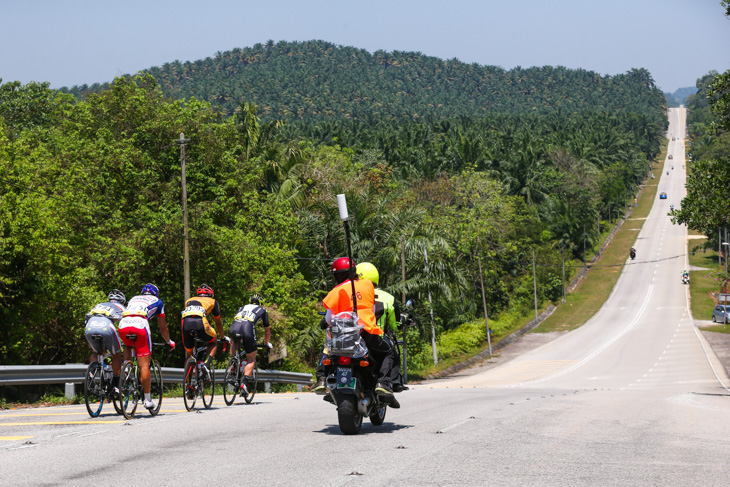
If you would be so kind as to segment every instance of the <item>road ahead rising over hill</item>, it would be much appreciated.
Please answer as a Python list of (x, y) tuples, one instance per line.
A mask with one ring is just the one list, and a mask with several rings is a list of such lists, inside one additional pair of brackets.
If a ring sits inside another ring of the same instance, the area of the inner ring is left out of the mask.
[[(0, 412), (0, 485), (95, 485), (101, 482), (144, 485), (217, 484), (283, 485), (727, 485), (730, 474), (730, 397), (726, 375), (692, 323), (680, 274), (686, 266), (686, 229), (673, 226), (666, 214), (671, 203), (678, 206), (684, 193), (683, 142), (669, 141), (670, 155), (658, 189), (668, 193), (668, 200), (657, 200), (636, 241), (637, 260), (628, 262), (612, 296), (598, 314), (584, 326), (499, 367), (477, 375), (419, 385), (399, 396), (403, 408), (388, 411), (384, 425), (376, 428), (366, 422), (359, 437), (345, 437), (339, 433), (335, 408), (313, 394), (258, 395), (253, 404), (227, 407), (218, 398), (212, 410), (186, 414), (180, 399), (165, 399), (160, 416), (152, 418), (145, 413), (130, 422), (120, 421), (109, 404), (99, 419), (90, 421), (83, 406)], [(670, 110), (670, 138), (684, 136), (684, 109)]]

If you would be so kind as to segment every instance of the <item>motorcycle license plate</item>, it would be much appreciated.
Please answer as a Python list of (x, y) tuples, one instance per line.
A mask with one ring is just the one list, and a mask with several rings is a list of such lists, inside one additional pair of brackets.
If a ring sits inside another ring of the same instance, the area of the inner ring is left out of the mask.
[(337, 388), (355, 388), (356, 378), (353, 378), (353, 373), (352, 368), (346, 367), (337, 367)]

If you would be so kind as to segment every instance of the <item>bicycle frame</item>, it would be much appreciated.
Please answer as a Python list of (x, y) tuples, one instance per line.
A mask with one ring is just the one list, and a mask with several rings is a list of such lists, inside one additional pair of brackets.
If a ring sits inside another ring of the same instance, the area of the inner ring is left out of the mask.
[[(120, 378), (120, 407), (125, 418), (130, 419), (134, 417), (138, 403), (144, 399), (144, 392), (135, 348), (131, 348), (131, 358), (123, 363)], [(163, 379), (159, 362), (152, 356), (150, 356), (149, 368), (150, 370), (150, 393), (157, 401), (154, 409), (149, 409), (150, 414), (154, 416), (158, 414), (160, 409), (163, 397)], [(137, 338), (136, 334), (129, 334), (125, 337), (135, 342)], [(163, 343), (152, 343), (153, 347), (167, 346)]]

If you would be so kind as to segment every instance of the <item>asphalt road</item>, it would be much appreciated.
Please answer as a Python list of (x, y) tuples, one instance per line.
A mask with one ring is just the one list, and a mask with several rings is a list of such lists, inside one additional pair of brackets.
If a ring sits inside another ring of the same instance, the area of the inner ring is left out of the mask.
[[(348, 438), (339, 433), (335, 408), (313, 394), (257, 395), (254, 404), (226, 407), (218, 397), (213, 409), (187, 414), (180, 399), (165, 399), (160, 416), (152, 418), (145, 413), (130, 421), (120, 420), (109, 404), (99, 419), (90, 420), (83, 405), (0, 412), (0, 485), (96, 485), (100, 483), (155, 485), (203, 484), (292, 485), (727, 485), (730, 472), (730, 391), (724, 370), (692, 322), (680, 276), (686, 265), (686, 229), (673, 226), (666, 215), (670, 204), (678, 205), (684, 192), (683, 148), (680, 140), (668, 144), (674, 160), (668, 160), (658, 190), (668, 192), (669, 200), (658, 200), (636, 240), (637, 260), (627, 262), (616, 289), (599, 313), (587, 324), (502, 365), (479, 373), (418, 385), (398, 396), (403, 408), (388, 411), (384, 425), (375, 428), (366, 421), (360, 435)], [(670, 137), (684, 134), (684, 109), (670, 111)]]

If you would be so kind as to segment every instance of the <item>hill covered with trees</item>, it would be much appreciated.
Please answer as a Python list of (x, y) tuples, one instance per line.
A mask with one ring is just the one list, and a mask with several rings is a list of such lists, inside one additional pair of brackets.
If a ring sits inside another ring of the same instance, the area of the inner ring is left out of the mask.
[[(646, 69), (634, 69), (624, 74), (603, 76), (591, 71), (547, 66), (506, 70), (499, 67), (464, 63), (456, 59), (444, 60), (414, 52), (373, 52), (320, 41), (298, 42), (269, 42), (251, 47), (216, 53), (214, 57), (192, 62), (177, 61), (146, 70), (157, 80), (165, 95), (177, 99), (198, 98), (220, 107), (225, 115), (232, 115), (243, 101), (256, 104), (261, 120), (396, 119), (429, 120), (467, 115), (546, 113), (561, 110), (565, 113), (589, 110), (602, 110), (616, 112), (650, 113), (665, 100)], [(83, 85), (67, 90), (78, 96), (101, 89), (99, 85), (90, 86)]]

